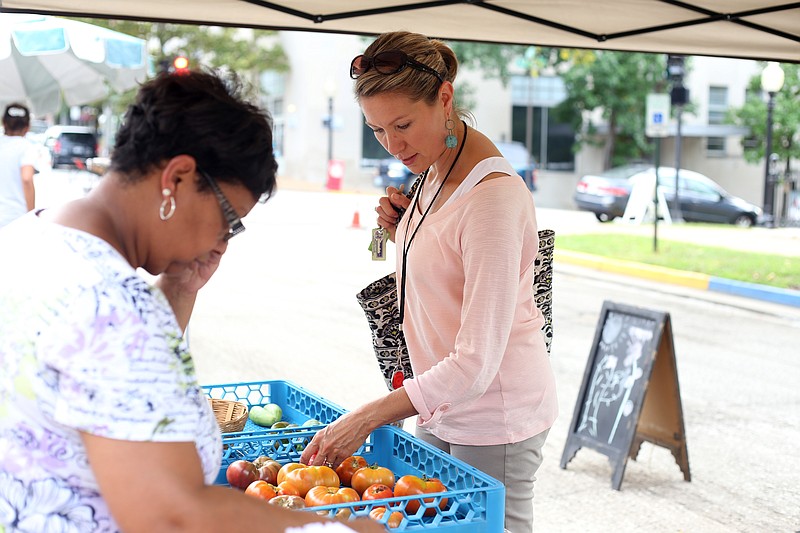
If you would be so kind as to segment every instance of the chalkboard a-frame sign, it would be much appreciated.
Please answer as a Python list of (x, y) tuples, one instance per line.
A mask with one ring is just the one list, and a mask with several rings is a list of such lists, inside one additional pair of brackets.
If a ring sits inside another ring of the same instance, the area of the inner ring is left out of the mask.
[(642, 442), (646, 441), (665, 447), (671, 451), (686, 480), (690, 481), (689, 465), (670, 318), (668, 313), (656, 311), (605, 301), (601, 312), (562, 457), (561, 468), (565, 469), (581, 447), (591, 448), (609, 457), (613, 469), (612, 488), (619, 491), (628, 457), (636, 459)]

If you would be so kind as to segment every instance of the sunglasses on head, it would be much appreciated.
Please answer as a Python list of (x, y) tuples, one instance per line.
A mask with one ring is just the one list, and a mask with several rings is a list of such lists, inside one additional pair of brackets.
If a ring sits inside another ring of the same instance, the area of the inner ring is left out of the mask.
[(379, 73), (385, 75), (397, 74), (407, 66), (434, 75), (441, 83), (445, 82), (443, 76), (438, 72), (432, 68), (411, 58), (405, 53), (401, 51), (386, 51), (379, 53), (372, 57), (367, 56), (362, 54), (357, 56), (352, 60), (350, 70), (350, 78), (356, 79), (373, 67)]

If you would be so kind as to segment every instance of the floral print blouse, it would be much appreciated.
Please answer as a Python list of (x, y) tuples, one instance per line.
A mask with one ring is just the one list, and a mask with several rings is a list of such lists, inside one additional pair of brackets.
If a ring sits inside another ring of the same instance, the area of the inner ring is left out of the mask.
[(32, 212), (0, 230), (0, 248), (4, 256), (0, 263), (0, 533), (114, 531), (119, 530), (98, 490), (79, 432), (128, 441), (195, 442), (207, 483), (213, 483), (219, 470), (222, 450), (220, 433), (212, 411), (195, 376), (194, 365), (168, 302), (162, 292), (148, 285), (114, 248), (104, 241), (86, 233), (41, 220)]

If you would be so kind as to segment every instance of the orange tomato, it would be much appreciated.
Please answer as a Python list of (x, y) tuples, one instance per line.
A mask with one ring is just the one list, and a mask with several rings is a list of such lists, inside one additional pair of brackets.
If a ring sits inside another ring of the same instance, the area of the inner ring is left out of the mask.
[(341, 485), (336, 473), (332, 468), (325, 466), (304, 466), (289, 471), (285, 476), (285, 480), (298, 489), (300, 496), (305, 497), (309, 490), (316, 486), (323, 486), (337, 488)]
[(299, 463), (288, 463), (283, 465), (278, 472), (276, 481), (279, 486), (286, 479), (286, 475), (293, 470), (306, 467), (306, 465)]
[(276, 487), (269, 483), (263, 480), (256, 480), (249, 485), (245, 490), (245, 494), (261, 499), (269, 501), (277, 495)]
[(355, 489), (360, 495), (371, 485), (380, 483), (386, 485), (391, 489), (395, 484), (395, 477), (392, 471), (385, 467), (374, 464), (359, 469), (354, 473), (351, 479), (351, 487)]
[[(406, 475), (398, 479), (394, 489), (394, 496), (398, 497), (403, 496), (412, 496), (423, 494), (446, 492), (446, 488), (440, 480), (435, 478), (420, 477), (412, 475)], [(406, 504), (406, 510), (408, 514), (415, 514), (421, 505), (419, 500), (409, 500)], [(448, 499), (442, 496), (438, 506), (441, 509), (445, 509)], [(435, 508), (431, 507), (425, 510), (424, 515), (431, 516), (436, 514)], [(423, 501), (427, 503), (435, 502), (435, 498), (425, 498)]]
[(359, 501), (360, 499), (356, 491), (351, 488), (345, 487), (333, 487), (320, 485), (310, 488), (305, 497), (306, 506), (309, 507), (347, 503)]
[(284, 481), (277, 485), (277, 489), (278, 495), (300, 496), (300, 491), (293, 485), (286, 481)]
[[(393, 511), (389, 516), (385, 523), (389, 528), (398, 528), (403, 519), (403, 514), (397, 511)], [(370, 517), (384, 524), (383, 519), (385, 514), (387, 510), (385, 507), (376, 507), (371, 510), (369, 514)]]
[(336, 469), (336, 472), (339, 477), (342, 484), (346, 486), (351, 486), (351, 479), (353, 474), (360, 468), (368, 466), (368, 464), (365, 458), (361, 456), (355, 456), (355, 455), (347, 458), (338, 465)]

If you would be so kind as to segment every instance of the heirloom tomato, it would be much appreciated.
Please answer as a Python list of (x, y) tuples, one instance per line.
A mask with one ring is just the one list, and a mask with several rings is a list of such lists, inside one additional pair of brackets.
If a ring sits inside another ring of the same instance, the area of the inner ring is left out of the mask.
[(305, 497), (309, 490), (316, 486), (323, 486), (337, 488), (341, 485), (336, 473), (333, 469), (326, 466), (303, 466), (303, 467), (292, 470), (286, 474), (285, 480), (298, 489), (300, 493), (299, 495)]
[(336, 472), (339, 477), (342, 484), (346, 486), (351, 486), (351, 479), (353, 474), (360, 468), (368, 466), (367, 460), (363, 457), (354, 455), (347, 458), (338, 465), (336, 469)]
[(278, 495), (287, 495), (300, 496), (300, 491), (293, 485), (287, 481), (282, 481), (278, 486)]
[(299, 463), (288, 463), (283, 465), (279, 471), (277, 477), (277, 482), (279, 486), (286, 479), (286, 475), (293, 470), (306, 467), (306, 465)]
[(226, 470), (226, 479), (231, 486), (244, 491), (253, 481), (259, 480), (258, 470), (252, 462), (245, 460), (238, 460), (231, 463)]
[(363, 493), (361, 497), (362, 500), (372, 500), (390, 498), (394, 496), (392, 489), (386, 485), (382, 483), (375, 483), (377, 484), (370, 485)]
[(268, 501), (277, 496), (277, 491), (275, 486), (263, 480), (256, 480), (249, 485), (245, 490), (245, 494), (259, 498)]
[(391, 489), (395, 484), (395, 477), (392, 471), (385, 467), (380, 466), (376, 464), (374, 464), (360, 468), (352, 475), (351, 482), (351, 486), (361, 495), (371, 485), (378, 483), (386, 484)]
[(293, 495), (279, 495), (269, 500), (269, 503), (275, 505), (285, 508), (290, 509), (302, 509), (306, 507), (305, 500), (299, 496)]
[(281, 464), (273, 459), (266, 456), (259, 456), (253, 463), (258, 468), (259, 478), (273, 485), (277, 485), (277, 475), (281, 468)]
[[(413, 496), (423, 494), (445, 492), (447, 490), (440, 480), (435, 478), (420, 477), (412, 475), (405, 475), (398, 479), (394, 489), (394, 496), (398, 497), (403, 496)], [(411, 500), (406, 503), (406, 509), (407, 513), (412, 514), (416, 513), (420, 506), (419, 500)], [(448, 499), (443, 496), (439, 504), (439, 509), (445, 509)], [(424, 515), (431, 516), (436, 514), (435, 508), (426, 508)], [(425, 498), (423, 501), (430, 504), (436, 500), (433, 498)]]
[(307, 507), (321, 506), (346, 503), (355, 502), (360, 500), (359, 496), (353, 488), (345, 487), (336, 487), (320, 485), (311, 488), (307, 493), (305, 497), (305, 502)]
[[(398, 528), (403, 519), (403, 516), (401, 512), (393, 511), (389, 516), (385, 524), (390, 528)], [(383, 522), (382, 520), (387, 510), (385, 507), (377, 507), (370, 510), (369, 516), (375, 520)]]

